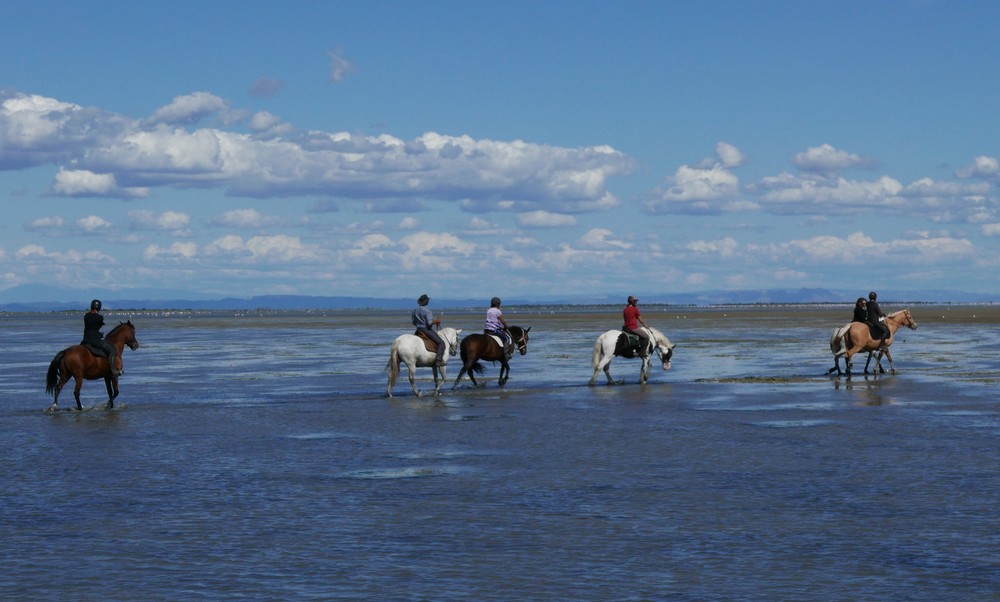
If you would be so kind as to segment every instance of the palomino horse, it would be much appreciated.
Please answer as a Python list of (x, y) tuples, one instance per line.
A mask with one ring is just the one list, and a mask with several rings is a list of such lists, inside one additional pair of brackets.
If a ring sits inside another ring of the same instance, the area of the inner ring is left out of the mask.
[[(592, 386), (596, 383), (599, 373), (603, 370), (607, 377), (608, 384), (623, 384), (624, 380), (615, 381), (610, 372), (610, 363), (614, 355), (629, 358), (637, 357), (629, 346), (625, 333), (621, 330), (610, 330), (600, 335), (595, 344), (592, 358), (593, 374), (588, 384)], [(640, 370), (640, 384), (646, 384), (651, 372), (651, 358), (655, 350), (659, 355), (663, 370), (670, 370), (674, 346), (663, 333), (654, 328), (646, 328), (651, 335)]]
[[(453, 389), (457, 387), (463, 376), (467, 373), (474, 386), (480, 388), (479, 384), (473, 375), (484, 373), (484, 368), (478, 360), (501, 361), (501, 367), (498, 385), (503, 388), (508, 380), (510, 368), (503, 346), (491, 335), (475, 333), (467, 336), (461, 342), (460, 349), (463, 366), (454, 384)], [(517, 326), (510, 326), (508, 330), (512, 336), (513, 342), (521, 356), (526, 354), (530, 328), (524, 329)]]
[[(69, 347), (56, 354), (49, 367), (46, 380), (46, 393), (54, 394), (54, 401), (48, 411), (53, 412), (57, 410), (58, 397), (62, 389), (71, 377), (75, 379), (74, 395), (78, 412), (82, 410), (80, 393), (84, 380), (104, 379), (109, 397), (105, 408), (110, 409), (114, 407), (114, 399), (119, 395), (118, 376), (113, 376), (107, 358), (95, 356), (86, 346), (81, 344)], [(116, 349), (118, 358), (123, 361), (123, 350), (126, 345), (133, 350), (138, 349), (139, 344), (135, 337), (135, 328), (130, 321), (121, 323), (109, 332), (105, 339)]]
[(449, 357), (457, 354), (457, 338), (462, 329), (446, 327), (440, 329), (438, 334), (444, 342), (445, 350), (443, 357), (443, 366), (436, 366), (436, 353), (427, 350), (423, 339), (413, 334), (407, 334), (401, 335), (393, 342), (389, 359), (385, 369), (388, 375), (387, 396), (392, 397), (392, 390), (399, 375), (399, 369), (400, 363), (406, 363), (408, 370), (410, 384), (416, 397), (422, 395), (415, 383), (415, 367), (432, 367), (435, 386), (434, 393), (438, 396), (441, 387), (445, 380), (445, 367)]
[(889, 333), (885, 340), (885, 348), (880, 350), (880, 339), (872, 338), (869, 326), (865, 323), (853, 322), (848, 325), (842, 336), (842, 343), (836, 339), (843, 329), (838, 329), (831, 340), (831, 350), (834, 355), (835, 365), (829, 372), (837, 371), (840, 375), (839, 360), (840, 355), (844, 355), (846, 367), (846, 376), (851, 377), (851, 357), (860, 352), (869, 352), (869, 360), (872, 352), (878, 352), (876, 363), (876, 372), (883, 353), (888, 360), (891, 373), (895, 373), (891, 354), (888, 349), (894, 339), (896, 331), (905, 326), (914, 331), (918, 326), (908, 308), (891, 313), (886, 316), (885, 323), (888, 327)]
[[(830, 343), (831, 352), (834, 354), (835, 365), (827, 371), (827, 375), (837, 371), (838, 376), (843, 374), (839, 364), (839, 358), (844, 355), (847, 350), (846, 343), (846, 335), (850, 328), (853, 322), (845, 325), (834, 330), (831, 336)], [(870, 363), (876, 353), (869, 350), (864, 370), (867, 375)], [(885, 372), (881, 365), (881, 354), (877, 362), (876, 371)]]

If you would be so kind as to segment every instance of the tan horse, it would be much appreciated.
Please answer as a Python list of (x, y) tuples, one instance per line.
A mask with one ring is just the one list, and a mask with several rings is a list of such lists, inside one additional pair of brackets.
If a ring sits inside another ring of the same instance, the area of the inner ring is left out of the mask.
[(885, 323), (890, 331), (885, 340), (884, 348), (880, 348), (881, 339), (873, 339), (868, 325), (860, 322), (852, 322), (844, 335), (843, 345), (847, 376), (851, 377), (851, 358), (854, 354), (864, 352), (879, 352), (876, 367), (883, 353), (889, 361), (890, 372), (895, 373), (892, 357), (888, 350), (895, 337), (895, 333), (904, 326), (914, 330), (918, 327), (908, 308), (888, 314), (885, 319)]

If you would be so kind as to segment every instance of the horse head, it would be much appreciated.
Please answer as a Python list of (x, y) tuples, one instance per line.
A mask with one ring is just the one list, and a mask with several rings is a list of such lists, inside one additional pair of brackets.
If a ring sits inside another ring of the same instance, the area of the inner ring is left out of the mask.
[(106, 339), (116, 340), (122, 338), (125, 345), (127, 345), (130, 349), (135, 350), (140, 346), (135, 336), (135, 327), (129, 320), (123, 323), (120, 322), (107, 336)]
[(905, 326), (912, 330), (917, 329), (917, 324), (912, 315), (909, 309), (904, 309), (893, 313), (890, 317), (895, 319), (903, 326)]
[(649, 328), (650, 332), (654, 335), (652, 338), (656, 349), (660, 356), (663, 370), (669, 370), (671, 366), (671, 359), (673, 354), (673, 350), (676, 345), (670, 343), (669, 339), (661, 332), (655, 329)]
[(447, 327), (440, 330), (439, 333), (448, 345), (449, 355), (454, 356), (458, 353), (458, 335), (461, 333), (462, 329), (456, 329)]
[(514, 342), (520, 354), (524, 356), (527, 352), (527, 346), (529, 338), (528, 333), (531, 328), (523, 329), (521, 327), (513, 326), (509, 328), (509, 329), (515, 340)]

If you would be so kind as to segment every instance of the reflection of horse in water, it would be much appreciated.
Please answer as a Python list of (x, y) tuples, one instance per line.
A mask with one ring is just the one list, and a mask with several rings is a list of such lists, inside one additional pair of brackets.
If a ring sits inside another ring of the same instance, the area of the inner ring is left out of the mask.
[(614, 356), (629, 358), (642, 357), (642, 364), (640, 370), (640, 384), (645, 384), (648, 380), (651, 370), (651, 359), (655, 351), (659, 355), (663, 370), (670, 370), (674, 346), (663, 333), (654, 328), (646, 328), (651, 335), (646, 350), (635, 350), (630, 343), (627, 334), (621, 330), (610, 330), (600, 335), (594, 346), (592, 363), (593, 369), (593, 374), (588, 384), (594, 385), (599, 373), (603, 370), (607, 377), (608, 384), (622, 384), (625, 380), (615, 381), (610, 372), (610, 362)]
[[(119, 394), (118, 377), (113, 375), (106, 357), (94, 355), (88, 346), (81, 344), (69, 347), (56, 354), (49, 367), (46, 380), (46, 393), (52, 393), (55, 398), (49, 411), (56, 411), (59, 393), (71, 377), (75, 379), (74, 394), (77, 410), (82, 410), (80, 393), (84, 380), (104, 379), (109, 397), (105, 407), (109, 409), (114, 407), (113, 401)], [(140, 346), (135, 337), (135, 329), (130, 320), (113, 328), (104, 339), (116, 349), (119, 358), (123, 358), (123, 350), (126, 345), (133, 351)]]
[[(888, 360), (891, 372), (895, 373), (892, 357), (888, 349), (894, 339), (896, 331), (905, 326), (915, 331), (917, 325), (909, 309), (902, 309), (886, 316), (885, 323), (890, 331), (886, 338), (884, 349), (880, 349), (880, 338), (871, 335), (869, 324), (860, 322), (852, 322), (834, 331), (830, 343), (831, 351), (834, 355), (835, 365), (827, 373), (835, 372), (842, 374), (839, 363), (840, 356), (844, 355), (847, 377), (851, 377), (851, 357), (860, 352), (868, 352), (869, 363), (873, 354), (878, 351), (875, 372), (880, 368), (880, 363), (883, 352)], [(868, 365), (866, 361), (865, 374), (868, 370)]]
[[(501, 365), (498, 386), (504, 387), (508, 379), (510, 370), (509, 361), (503, 345), (492, 335), (475, 333), (469, 335), (462, 340), (460, 348), (463, 366), (454, 384), (453, 389), (457, 387), (463, 376), (467, 373), (475, 388), (480, 388), (480, 384), (476, 380), (474, 374), (483, 374), (484, 368), (478, 360), (499, 361)], [(530, 328), (525, 329), (518, 326), (511, 326), (507, 328), (511, 335), (513, 343), (521, 355), (526, 355)]]
[(446, 327), (440, 329), (438, 333), (445, 345), (445, 351), (440, 368), (436, 364), (436, 353), (427, 349), (425, 343), (426, 339), (413, 334), (405, 334), (400, 336), (393, 342), (389, 360), (386, 366), (386, 371), (388, 375), (387, 395), (392, 398), (392, 390), (399, 375), (399, 369), (400, 363), (406, 363), (408, 370), (409, 380), (415, 396), (422, 395), (415, 383), (415, 367), (432, 367), (435, 386), (434, 393), (439, 394), (441, 386), (445, 381), (445, 367), (450, 356), (455, 356), (457, 349), (457, 337), (461, 330)]

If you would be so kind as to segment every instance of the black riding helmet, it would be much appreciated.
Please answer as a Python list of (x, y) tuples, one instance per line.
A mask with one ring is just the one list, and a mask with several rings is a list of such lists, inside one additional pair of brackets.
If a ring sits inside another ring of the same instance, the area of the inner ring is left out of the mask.
[(102, 304), (100, 300), (96, 299), (92, 300), (90, 305), (90, 309), (96, 311), (100, 311), (102, 307)]
[(493, 297), (491, 300), (491, 307), (497, 307), (501, 305), (501, 299), (498, 297)]

